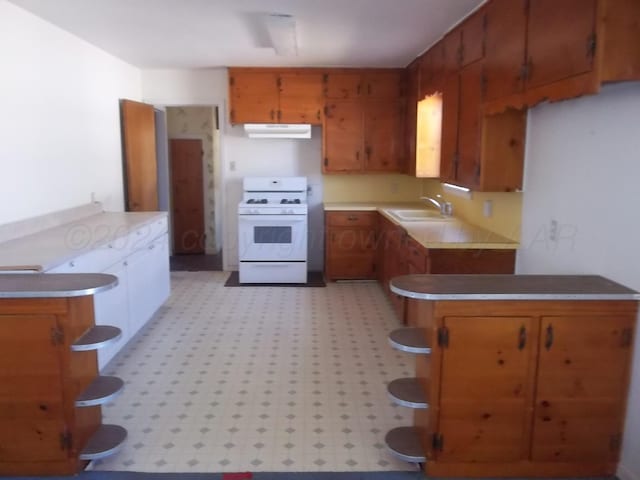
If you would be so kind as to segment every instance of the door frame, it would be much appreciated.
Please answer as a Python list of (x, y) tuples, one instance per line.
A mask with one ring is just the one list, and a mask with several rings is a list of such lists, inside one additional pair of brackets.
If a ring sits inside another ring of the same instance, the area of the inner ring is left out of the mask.
[[(224, 244), (227, 239), (226, 225), (228, 220), (226, 212), (227, 208), (227, 201), (224, 193), (226, 182), (226, 169), (222, 166), (227, 164), (227, 157), (225, 145), (225, 139), (227, 132), (227, 101), (223, 98), (219, 98), (209, 103), (191, 102), (187, 101), (183, 102), (157, 103), (153, 104), (155, 108), (163, 111), (166, 119), (166, 109), (170, 107), (174, 108), (187, 107), (208, 107), (218, 111), (217, 123), (219, 135), (218, 134), (217, 151), (219, 161), (215, 163), (215, 152), (214, 155), (214, 177), (220, 178), (220, 188), (215, 190), (214, 221), (216, 228), (217, 237), (220, 241), (219, 248), (220, 246), (219, 254), (224, 256), (222, 258), (224, 272), (232, 269), (224, 255)], [(167, 131), (163, 142), (168, 152), (169, 148), (169, 138), (168, 131)], [(168, 213), (170, 225), (172, 221), (171, 212)], [(169, 205), (171, 209), (171, 199)]]

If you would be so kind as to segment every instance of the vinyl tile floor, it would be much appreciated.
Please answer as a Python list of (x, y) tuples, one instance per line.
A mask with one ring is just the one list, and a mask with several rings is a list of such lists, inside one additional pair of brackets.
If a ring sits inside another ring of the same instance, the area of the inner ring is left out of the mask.
[(390, 428), (412, 424), (412, 410), (392, 404), (385, 389), (389, 380), (413, 375), (414, 356), (394, 350), (387, 343), (387, 334), (399, 325), (380, 287), (374, 283), (329, 283), (326, 288), (262, 287), (224, 288), (228, 272), (171, 272), (172, 296), (143, 330), (105, 368), (103, 374), (120, 376), (125, 382), (124, 392), (103, 408), (103, 422), (122, 425), (130, 432), (124, 447), (115, 455), (92, 463), (89, 468), (99, 470), (155, 472), (308, 471), (382, 471), (415, 470), (415, 466), (395, 459), (386, 450), (383, 437)]

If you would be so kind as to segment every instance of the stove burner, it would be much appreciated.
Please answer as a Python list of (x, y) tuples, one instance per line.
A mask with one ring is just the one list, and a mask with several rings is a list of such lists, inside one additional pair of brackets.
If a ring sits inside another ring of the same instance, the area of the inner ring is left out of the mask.
[(263, 199), (248, 199), (246, 203), (251, 204), (267, 204), (268, 202), (266, 198), (261, 198)]
[(282, 204), (299, 204), (301, 203), (300, 199), (283, 199), (279, 202)]

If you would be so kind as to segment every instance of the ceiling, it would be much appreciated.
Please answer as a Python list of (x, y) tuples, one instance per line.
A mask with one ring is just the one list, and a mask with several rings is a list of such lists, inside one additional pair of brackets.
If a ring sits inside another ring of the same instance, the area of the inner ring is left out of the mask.
[[(308, 66), (403, 67), (438, 39), (457, 22), (481, 4), (481, 0), (9, 0), (21, 7), (129, 63), (142, 68), (201, 68), (227, 66)], [(263, 19), (269, 13), (290, 14), (295, 17), (298, 46), (298, 56), (277, 56), (270, 42)]]

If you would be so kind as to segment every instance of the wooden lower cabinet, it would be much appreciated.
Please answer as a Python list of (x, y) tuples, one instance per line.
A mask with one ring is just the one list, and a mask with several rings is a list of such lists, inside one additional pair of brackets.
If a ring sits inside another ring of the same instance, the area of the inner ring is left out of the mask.
[[(94, 327), (93, 297), (89, 295), (69, 298), (0, 299), (0, 475), (66, 475), (78, 473), (87, 463), (83, 458), (102, 458), (87, 453), (86, 446), (102, 436), (101, 398), (94, 397), (83, 405), (79, 403), (91, 386), (104, 378), (119, 381), (113, 377), (98, 377), (97, 349), (73, 351), (75, 341)], [(101, 343), (106, 345), (115, 333), (113, 333)], [(117, 449), (117, 444), (107, 445), (106, 449)], [(117, 429), (119, 434), (123, 432), (122, 427), (106, 426)]]
[(430, 402), (429, 409), (415, 413), (414, 424), (422, 434), (423, 448), (427, 458), (425, 468), (427, 475), (440, 477), (607, 476), (615, 473), (621, 444), (637, 308), (637, 301), (431, 301), (408, 299), (407, 314), (409, 323), (423, 329), (432, 346), (432, 354), (426, 357), (416, 356), (416, 376), (421, 379)]
[(375, 262), (377, 227), (377, 212), (339, 211), (341, 212), (325, 212), (326, 238), (325, 275), (328, 280), (353, 279), (375, 279), (376, 271)]

